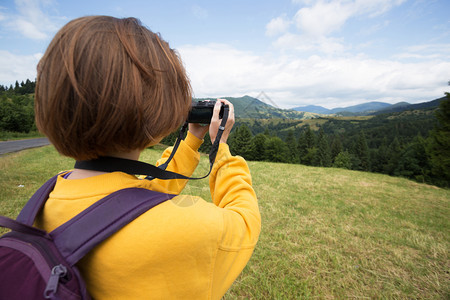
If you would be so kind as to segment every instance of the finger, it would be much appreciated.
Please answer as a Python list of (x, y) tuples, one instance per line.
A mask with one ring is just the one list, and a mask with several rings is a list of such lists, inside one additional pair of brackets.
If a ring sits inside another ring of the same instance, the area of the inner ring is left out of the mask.
[(228, 106), (229, 109), (228, 110), (229, 114), (228, 115), (230, 116), (234, 116), (234, 108), (233, 104), (229, 101), (225, 99), (218, 99), (218, 101), (219, 101), (223, 104), (227, 106)]
[(232, 121), (233, 119), (234, 121), (234, 108), (233, 104), (229, 101), (224, 99), (221, 99), (219, 100), (223, 100), (222, 103), (228, 106), (228, 120)]
[(229, 109), (229, 116), (233, 118), (234, 120), (234, 105), (230, 102), (228, 103)]
[(219, 119), (219, 115), (221, 108), (222, 103), (223, 102), (219, 101), (224, 99), (217, 99), (217, 100), (213, 109), (213, 112), (212, 121), (217, 121)]

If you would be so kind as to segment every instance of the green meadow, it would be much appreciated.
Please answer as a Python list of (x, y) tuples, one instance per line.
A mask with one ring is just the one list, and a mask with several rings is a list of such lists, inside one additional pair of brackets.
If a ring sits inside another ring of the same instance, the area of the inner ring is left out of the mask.
[[(450, 299), (450, 191), (400, 178), (383, 175), (330, 168), (323, 168), (263, 162), (249, 162), (255, 190), (258, 195), (262, 217), (262, 231), (259, 242), (249, 263), (223, 299), (363, 299), (367, 298), (394, 299)], [(38, 187), (57, 172), (72, 168), (74, 162), (57, 154), (53, 147), (48, 146), (11, 154), (0, 157), (0, 214), (15, 217), (27, 200)], [(183, 193), (199, 195), (210, 202), (208, 179), (197, 181), (190, 181)], [(153, 163), (162, 154), (162, 148), (158, 146), (144, 152), (140, 159)], [(195, 175), (204, 175), (208, 170), (207, 156), (203, 156)]]

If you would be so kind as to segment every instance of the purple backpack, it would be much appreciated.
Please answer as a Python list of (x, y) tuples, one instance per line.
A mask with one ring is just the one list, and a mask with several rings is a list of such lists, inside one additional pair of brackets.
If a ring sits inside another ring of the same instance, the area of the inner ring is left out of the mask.
[(88, 293), (84, 282), (75, 264), (98, 244), (143, 213), (155, 206), (174, 197), (175, 195), (156, 192), (140, 188), (129, 188), (117, 191), (100, 200), (70, 220), (49, 233), (32, 226), (35, 219), (54, 187), (57, 175), (48, 181), (33, 195), (15, 220), (0, 216), (0, 226), (13, 230), (0, 237), (0, 299), (62, 299), (66, 300), (77, 299), (91, 299)]

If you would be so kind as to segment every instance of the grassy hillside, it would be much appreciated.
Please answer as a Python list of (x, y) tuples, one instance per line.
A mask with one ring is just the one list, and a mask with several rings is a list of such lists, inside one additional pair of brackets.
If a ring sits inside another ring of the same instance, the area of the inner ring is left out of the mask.
[[(450, 299), (450, 262), (449, 258), (450, 236), (450, 191), (390, 176), (328, 168), (320, 168), (260, 162), (249, 162), (253, 177), (254, 187), (259, 198), (263, 224), (260, 239), (251, 261), (226, 295), (224, 299), (296, 299), (311, 298), (330, 299), (367, 298), (412, 299)], [(16, 216), (28, 197), (48, 178), (58, 171), (71, 168), (73, 162), (57, 155), (52, 147), (44, 147), (0, 157), (0, 215)], [(210, 202), (208, 180), (190, 181), (184, 193), (199, 195)], [(161, 153), (161, 149), (145, 150), (142, 160), (155, 161)], [(198, 170), (199, 175), (207, 172), (207, 157), (203, 158)]]

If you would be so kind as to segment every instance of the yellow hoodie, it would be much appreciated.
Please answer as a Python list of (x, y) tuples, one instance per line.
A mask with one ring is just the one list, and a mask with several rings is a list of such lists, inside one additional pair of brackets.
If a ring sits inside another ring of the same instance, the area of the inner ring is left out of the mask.
[[(153, 208), (136, 219), (95, 248), (78, 263), (81, 272), (94, 299), (220, 299), (225, 293), (250, 259), (260, 232), (261, 221), (256, 196), (252, 186), (250, 173), (244, 158), (231, 156), (227, 145), (221, 143), (209, 182), (213, 203), (209, 203), (198, 197), (180, 195)], [(59, 176), (55, 187), (36, 222), (38, 227), (51, 231), (105, 196), (117, 190), (132, 187), (145, 188), (161, 192), (179, 194), (187, 182), (186, 180), (143, 180), (121, 172), (114, 172), (83, 179), (65, 179)], [(197, 151), (202, 141), (189, 134), (181, 144), (167, 170), (190, 176), (198, 165), (200, 155)], [(173, 149), (169, 148), (163, 153), (163, 157), (157, 164), (163, 163)]]

